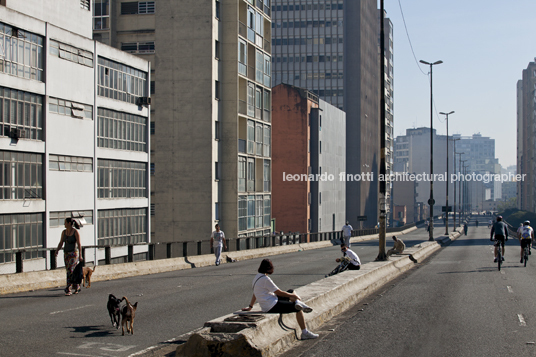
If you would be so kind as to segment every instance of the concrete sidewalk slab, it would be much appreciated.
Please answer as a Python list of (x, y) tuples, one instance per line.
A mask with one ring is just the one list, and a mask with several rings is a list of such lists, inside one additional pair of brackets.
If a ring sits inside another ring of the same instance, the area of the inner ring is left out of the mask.
[[(209, 356), (214, 353), (218, 355), (247, 356), (275, 356), (286, 350), (298, 337), (300, 333), (294, 314), (284, 316), (282, 322), (292, 330), (285, 330), (278, 323), (279, 315), (265, 314), (262, 320), (254, 322), (229, 322), (225, 320), (235, 315), (229, 314), (205, 323), (204, 328), (191, 335), (187, 342), (177, 348), (176, 356)], [(405, 272), (415, 265), (406, 254), (402, 256), (392, 256), (389, 261), (367, 263), (358, 271), (347, 271), (340, 274), (325, 278), (295, 290), (302, 298), (305, 303), (313, 308), (313, 312), (305, 315), (308, 328), (314, 330), (327, 321), (345, 311), (378, 289), (384, 284)], [(425, 242), (403, 251), (410, 254), (420, 262), (439, 249), (440, 245), (436, 242)], [(259, 310), (258, 303), (253, 308)]]

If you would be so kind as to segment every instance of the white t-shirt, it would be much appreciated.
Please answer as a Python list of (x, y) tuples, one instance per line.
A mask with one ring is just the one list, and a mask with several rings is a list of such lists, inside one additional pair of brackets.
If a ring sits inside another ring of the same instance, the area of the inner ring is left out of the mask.
[(278, 297), (273, 293), (279, 289), (268, 276), (264, 274), (258, 273), (253, 280), (253, 289), (255, 297), (261, 308), (262, 312), (267, 312), (275, 306), (278, 301)]
[(526, 226), (520, 227), (521, 238), (524, 239), (530, 239), (532, 238), (533, 228), (528, 225)]
[(343, 233), (344, 236), (347, 237), (351, 236), (351, 232), (353, 229), (351, 225), (344, 225), (342, 229)]
[(351, 259), (351, 263), (355, 266), (361, 265), (360, 260), (356, 253), (349, 249), (347, 249), (345, 253), (345, 256), (347, 256)]
[(214, 240), (213, 246), (218, 246), (222, 247), (223, 245), (223, 238), (225, 238), (224, 232), (220, 230), (219, 232), (215, 231), (212, 232), (211, 236)]

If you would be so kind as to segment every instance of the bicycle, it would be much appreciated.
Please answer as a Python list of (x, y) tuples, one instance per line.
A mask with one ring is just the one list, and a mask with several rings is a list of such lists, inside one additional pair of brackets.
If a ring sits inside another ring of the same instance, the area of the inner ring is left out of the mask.
[(500, 272), (501, 268), (502, 262), (503, 261), (502, 252), (501, 242), (499, 240), (495, 239), (495, 245), (497, 248), (497, 257), (498, 269)]
[(526, 267), (528, 261), (529, 251), (529, 247), (528, 245), (524, 247), (523, 254), (524, 267)]

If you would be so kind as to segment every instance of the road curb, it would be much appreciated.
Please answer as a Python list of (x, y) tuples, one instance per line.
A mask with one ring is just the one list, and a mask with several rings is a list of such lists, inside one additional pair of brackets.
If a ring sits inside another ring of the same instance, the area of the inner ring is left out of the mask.
[[(214, 265), (214, 254), (209, 254), (194, 256), (135, 262), (106, 265), (98, 265), (92, 275), (92, 282), (106, 281), (136, 276), (154, 274)], [(63, 268), (53, 270), (27, 272), (12, 274), (0, 275), (0, 295), (61, 287), (65, 286), (66, 274)], [(334, 246), (333, 241), (321, 241), (319, 242), (303, 243), (241, 251), (227, 252), (222, 253), (222, 265), (227, 263), (226, 257), (237, 260), (246, 260), (269, 256)], [(351, 239), (351, 243), (378, 239), (378, 234), (355, 237)], [(397, 233), (398, 234), (406, 234), (417, 229), (416, 226)]]
[[(313, 312), (305, 315), (308, 327), (313, 331), (327, 321), (350, 308), (377, 290), (387, 282), (401, 275), (415, 265), (406, 254), (402, 256), (392, 256), (390, 261), (368, 263), (363, 265), (360, 271), (348, 271), (334, 276), (328, 277), (296, 289), (297, 293), (302, 297), (303, 301), (313, 308)], [(176, 356), (199, 356), (210, 355), (215, 351), (234, 356), (275, 356), (283, 352), (296, 340), (297, 336), (293, 330), (284, 330), (278, 323), (279, 315), (266, 314), (262, 320), (255, 322), (229, 322), (224, 320), (236, 315), (229, 314), (205, 323), (204, 328), (191, 335), (187, 342), (177, 347)], [(439, 249), (440, 245), (436, 242), (424, 242), (406, 250), (403, 252), (409, 254), (421, 262)], [(299, 331), (294, 315), (284, 315), (283, 321), (286, 326)], [(257, 303), (252, 310), (261, 310)]]

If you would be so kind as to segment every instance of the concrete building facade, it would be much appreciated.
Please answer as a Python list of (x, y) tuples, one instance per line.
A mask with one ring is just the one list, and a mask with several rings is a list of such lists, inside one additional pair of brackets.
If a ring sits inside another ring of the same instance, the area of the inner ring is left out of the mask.
[[(92, 16), (89, 1), (40, 1), (36, 0), (20, 1), (5, 0), (0, 4), (0, 45), (2, 52), (0, 59), (0, 127), (0, 164), (2, 168), (0, 218), (0, 270), (4, 273), (15, 272), (13, 249), (56, 248), (63, 230), (65, 218), (74, 217), (86, 221), (80, 232), (82, 247), (150, 242), (148, 213), (150, 204), (149, 193), (149, 134), (148, 84), (150, 80), (150, 66), (148, 62), (92, 40)], [(50, 265), (48, 253), (30, 251), (24, 254), (24, 271), (41, 270)], [(85, 251), (85, 262), (97, 264), (105, 258), (104, 248), (90, 248)], [(111, 249), (116, 262), (126, 261), (127, 246)], [(148, 246), (135, 246), (135, 259), (145, 259)], [(63, 266), (62, 253), (58, 257), (58, 266)]]
[[(372, 0), (343, 0), (327, 2), (272, 0), (272, 10), (274, 81), (275, 86), (281, 83), (294, 85), (311, 91), (328, 103), (345, 111), (347, 120), (346, 131), (347, 142), (346, 157), (346, 173), (353, 175), (372, 172), (377, 176), (380, 162), (379, 149), (380, 131), (379, 112), (380, 101), (379, 58), (379, 32), (377, 2)], [(348, 181), (346, 189), (346, 206), (347, 218), (353, 226), (359, 226), (356, 216), (368, 216), (363, 227), (372, 227), (377, 224), (378, 210), (378, 180), (370, 181)]]
[[(250, 0), (221, 0), (178, 3), (172, 0), (138, 1), (111, 0), (110, 30), (95, 30), (95, 34), (109, 39), (112, 45), (154, 61), (152, 115), (151, 131), (153, 135), (152, 153), (154, 168), (152, 192), (154, 205), (154, 239), (160, 242), (180, 242), (208, 240), (215, 224), (219, 223), (228, 238), (269, 234), (271, 230), (271, 32), (270, 8), (265, 2)], [(208, 242), (202, 246), (202, 252), (209, 252)], [(158, 256), (166, 253), (160, 250)]]
[[(430, 175), (430, 128), (422, 127), (422, 128), (406, 129), (406, 135), (396, 137), (394, 154), (395, 166), (405, 169), (407, 173), (421, 174)], [(433, 194), (435, 202), (433, 215), (441, 215), (442, 209), (446, 202), (446, 183), (450, 180), (450, 176), (454, 172), (454, 147), (452, 139), (448, 141), (449, 162), (448, 177), (444, 177), (447, 170), (446, 164), (447, 148), (447, 137), (443, 135), (437, 135), (435, 128), (433, 131), (433, 142), (434, 146), (433, 155), (433, 169), (434, 175), (442, 175), (435, 178), (433, 186)], [(427, 203), (430, 196), (430, 178), (424, 175), (415, 177), (417, 184), (417, 202)], [(454, 186), (452, 182), (449, 183), (449, 206), (453, 207), (454, 198), (453, 197)]]
[(345, 113), (321, 100), (311, 92), (289, 85), (281, 84), (273, 88), (273, 204), (273, 215), (276, 231), (304, 233), (338, 231), (345, 223), (345, 181), (341, 180), (339, 174), (344, 172), (345, 160)]

